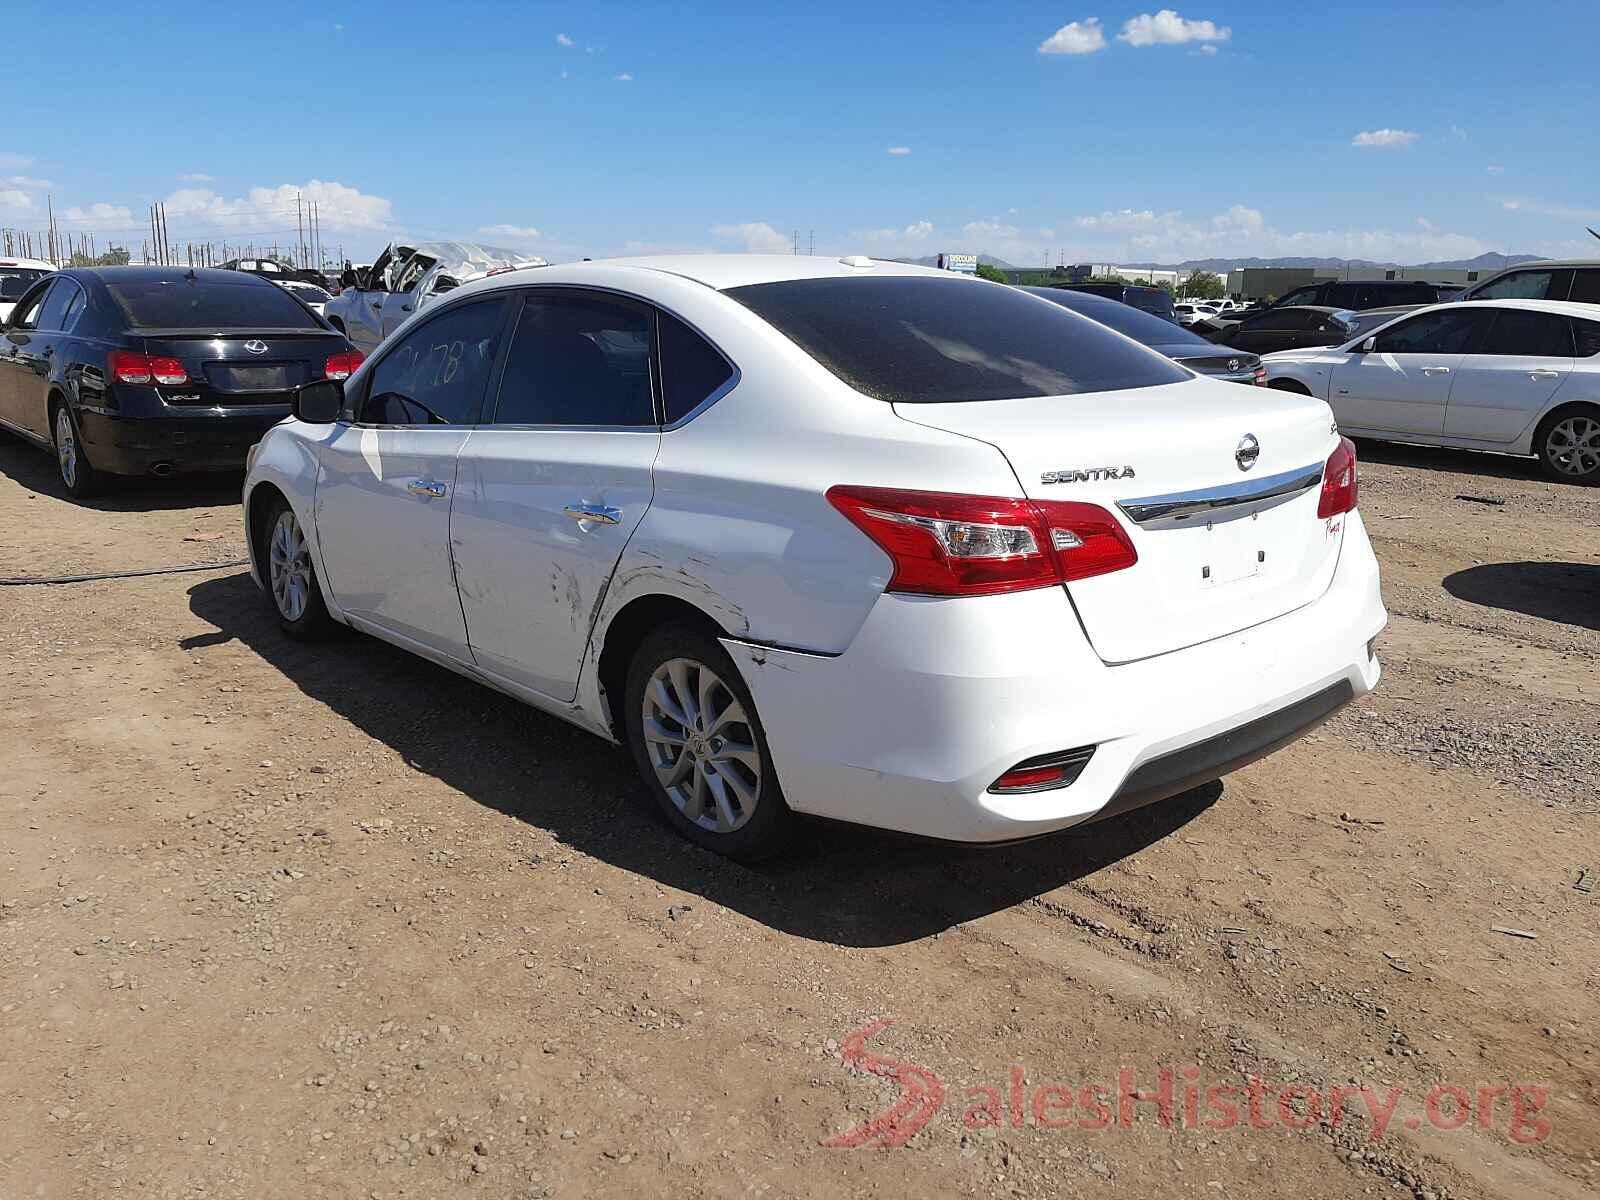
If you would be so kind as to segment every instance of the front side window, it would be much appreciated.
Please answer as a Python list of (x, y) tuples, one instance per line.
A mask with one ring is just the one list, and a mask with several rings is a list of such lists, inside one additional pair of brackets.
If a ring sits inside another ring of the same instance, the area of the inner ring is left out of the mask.
[(721, 354), (696, 332), (671, 315), (663, 312), (658, 314), (659, 354), (665, 424), (671, 425), (681, 420), (724, 386), (733, 376), (733, 368)]
[(499, 348), (504, 302), (497, 298), (453, 307), (409, 333), (374, 366), (364, 400), (355, 419), (364, 424), (395, 425), (470, 425), (477, 422), (485, 389)]
[(1392, 326), (1375, 336), (1375, 350), (1381, 353), (1402, 354), (1415, 353), (1438, 354), (1460, 354), (1469, 349), (1482, 323), (1482, 312), (1466, 309), (1452, 309), (1424, 314)]
[(1473, 299), (1543, 299), (1547, 297), (1554, 272), (1546, 269), (1515, 272), (1487, 284), (1473, 293)]
[(526, 298), (509, 348), (493, 421), (498, 425), (528, 425), (636, 427), (656, 425), (651, 382), (651, 319), (647, 307), (605, 295), (577, 291), (533, 293)]
[(930, 403), (1073, 395), (1193, 381), (1192, 375), (1162, 356), (1115, 335), (1097, 323), (1015, 289), (977, 285), (970, 281), (912, 276), (801, 279), (736, 287), (724, 293), (753, 311), (848, 386), (879, 401), (906, 403)]
[(1473, 352), (1478, 354), (1549, 358), (1569, 358), (1574, 355), (1570, 319), (1561, 315), (1509, 308), (1495, 310), (1492, 321), (1482, 341)]

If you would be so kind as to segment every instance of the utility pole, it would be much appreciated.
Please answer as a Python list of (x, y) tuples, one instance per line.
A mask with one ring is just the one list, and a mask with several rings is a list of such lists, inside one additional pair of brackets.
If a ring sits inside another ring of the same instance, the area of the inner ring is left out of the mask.
[(296, 266), (304, 266), (304, 234), (303, 230), (301, 194), (297, 192), (296, 204), (297, 208), (297, 225)]

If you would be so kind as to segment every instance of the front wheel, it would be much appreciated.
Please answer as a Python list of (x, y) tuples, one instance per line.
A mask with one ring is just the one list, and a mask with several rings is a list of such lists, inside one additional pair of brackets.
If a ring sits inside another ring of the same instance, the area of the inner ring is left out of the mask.
[(304, 532), (293, 509), (286, 500), (279, 499), (265, 518), (265, 574), (269, 595), (281, 627), (292, 636), (304, 640), (312, 640), (330, 633), (334, 624), (327, 611)]
[(1534, 448), (1547, 475), (1559, 481), (1589, 486), (1600, 486), (1600, 409), (1570, 408), (1553, 412), (1540, 426), (1535, 435)]
[(688, 840), (737, 860), (758, 861), (780, 853), (791, 839), (794, 821), (773, 770), (765, 734), (750, 694), (731, 659), (714, 638), (689, 626), (668, 626), (650, 635), (633, 657), (625, 691), (628, 742), (643, 780), (669, 823)]

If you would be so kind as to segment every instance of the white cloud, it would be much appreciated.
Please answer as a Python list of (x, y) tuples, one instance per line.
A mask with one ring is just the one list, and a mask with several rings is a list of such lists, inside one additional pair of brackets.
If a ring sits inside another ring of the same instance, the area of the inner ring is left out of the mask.
[(14, 152), (0, 152), (0, 169), (24, 169), (33, 165), (34, 160), (33, 156)]
[(316, 203), (323, 232), (387, 231), (393, 227), (392, 203), (386, 198), (367, 194), (337, 182), (312, 180), (303, 185), (291, 184), (252, 188), (242, 197), (228, 199), (207, 188), (188, 188), (176, 190), (163, 200), (169, 226), (232, 231), (261, 235), (294, 230), (297, 212), (296, 201)]
[(531, 226), (521, 226), (505, 223), (479, 227), (478, 233), (488, 236), (503, 238), (518, 242), (529, 242), (541, 239), (543, 235), (539, 229)]
[(1061, 27), (1037, 48), (1040, 54), (1078, 55), (1090, 54), (1105, 48), (1106, 42), (1098, 17), (1090, 17), (1080, 21), (1074, 21)]
[(1229, 40), (1232, 32), (1229, 27), (1220, 26), (1209, 20), (1191, 20), (1183, 18), (1173, 9), (1163, 9), (1154, 14), (1142, 14), (1129, 19), (1123, 26), (1118, 38), (1131, 46), (1142, 47), (1159, 44), (1183, 44), (1191, 42), (1213, 42)]
[(1528, 213), (1564, 220), (1589, 222), (1600, 220), (1600, 209), (1588, 208), (1524, 198), (1511, 198), (1503, 201), (1501, 206), (1504, 211)]
[(902, 146), (894, 146), (887, 148), (886, 152), (889, 156), (900, 157), (909, 156), (912, 152), (910, 147)]
[(614, 80), (627, 82), (633, 80), (632, 73), (624, 72), (616, 75)]
[(1492, 164), (1485, 167), (1487, 173), (1499, 175), (1503, 173), (1505, 169), (1503, 166)]
[(1450, 135), (1455, 140), (1464, 142), (1469, 140), (1469, 133), (1463, 128), (1453, 123), (1448, 126)]
[(1376, 130), (1359, 132), (1352, 138), (1351, 146), (1361, 148), (1378, 148), (1387, 149), (1408, 147), (1418, 140), (1420, 136), (1417, 132), (1395, 129), (1384, 128)]
[(63, 221), (73, 223), (91, 224), (101, 228), (112, 228), (115, 222), (121, 227), (131, 226), (133, 215), (129, 207), (114, 205), (103, 202), (96, 202), (85, 208), (77, 206), (68, 207), (60, 216)]
[(32, 206), (32, 198), (23, 190), (12, 188), (0, 188), (0, 209), (17, 210), (29, 210)]
[(875, 249), (896, 252), (912, 248), (914, 244), (925, 243), (935, 231), (934, 222), (925, 219), (913, 222), (902, 228), (890, 227), (855, 231), (850, 235), (853, 241)]
[(710, 233), (717, 238), (741, 243), (744, 250), (759, 253), (785, 253), (792, 250), (791, 239), (762, 221), (736, 225), (718, 225), (711, 228)]
[(1195, 53), (1204, 56), (1213, 56), (1219, 53), (1216, 45), (1208, 43), (1200, 45)]
[(52, 187), (51, 181), (23, 175), (16, 175), (0, 180), (0, 184), (15, 188), (32, 191), (41, 191)]
[(207, 184), (215, 182), (214, 176), (201, 172), (192, 172), (178, 176), (178, 181), (186, 183), (203, 184)]
[(570, 36), (565, 33), (556, 33), (555, 40), (558, 45), (564, 47), (573, 47), (576, 43)]

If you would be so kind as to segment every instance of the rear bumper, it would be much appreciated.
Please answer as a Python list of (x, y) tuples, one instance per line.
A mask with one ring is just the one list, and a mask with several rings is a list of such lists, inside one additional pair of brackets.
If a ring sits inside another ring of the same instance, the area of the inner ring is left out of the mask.
[[(845, 654), (828, 657), (725, 641), (753, 694), (785, 796), (796, 811), (947, 840), (995, 843), (1043, 834), (1158, 800), (1221, 776), (1294, 740), (1378, 683), (1379, 665), (1367, 648), (1386, 623), (1375, 560), (1359, 514), (1350, 514), (1334, 579), (1318, 601), (1271, 621), (1188, 649), (1111, 667), (1093, 654), (1064, 590), (954, 600), (884, 595)], [(1091, 744), (1095, 752), (1076, 780), (1062, 789), (1000, 796), (986, 789), (1020, 760)]]
[(145, 417), (126, 417), (86, 411), (78, 413), (86, 453), (95, 468), (116, 474), (142, 475), (157, 471), (226, 471), (243, 469), (248, 450), (273, 426), (290, 413), (287, 406), (271, 405), (245, 412), (213, 412)]

